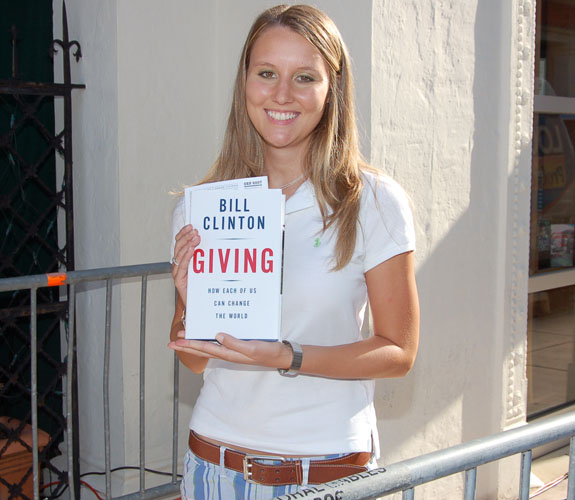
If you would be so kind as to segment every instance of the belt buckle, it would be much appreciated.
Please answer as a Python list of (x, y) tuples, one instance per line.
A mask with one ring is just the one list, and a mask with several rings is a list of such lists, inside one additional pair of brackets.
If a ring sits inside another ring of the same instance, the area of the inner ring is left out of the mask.
[[(252, 479), (252, 474), (253, 460), (278, 460), (282, 462), (287, 462), (287, 458), (282, 456), (270, 455), (256, 455), (246, 454), (243, 458), (243, 474), (244, 480), (248, 483), (257, 484), (261, 484), (256, 481)], [(267, 464), (260, 464), (265, 466)]]

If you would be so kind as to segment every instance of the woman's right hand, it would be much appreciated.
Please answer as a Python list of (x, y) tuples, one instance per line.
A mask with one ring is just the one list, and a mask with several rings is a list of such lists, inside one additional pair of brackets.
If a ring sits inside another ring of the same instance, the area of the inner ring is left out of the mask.
[(172, 275), (174, 283), (183, 304), (186, 304), (187, 294), (187, 284), (189, 264), (195, 249), (199, 244), (201, 240), (197, 230), (190, 225), (186, 225), (176, 234), (175, 241), (174, 253), (172, 261)]

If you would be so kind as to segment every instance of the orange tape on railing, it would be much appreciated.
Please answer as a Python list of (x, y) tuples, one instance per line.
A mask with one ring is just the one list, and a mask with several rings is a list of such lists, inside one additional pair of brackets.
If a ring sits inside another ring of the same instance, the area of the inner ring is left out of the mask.
[(66, 282), (66, 277), (67, 277), (66, 273), (50, 273), (45, 276), (47, 276), (48, 284), (47, 286), (51, 287), (54, 286), (60, 286), (65, 284)]

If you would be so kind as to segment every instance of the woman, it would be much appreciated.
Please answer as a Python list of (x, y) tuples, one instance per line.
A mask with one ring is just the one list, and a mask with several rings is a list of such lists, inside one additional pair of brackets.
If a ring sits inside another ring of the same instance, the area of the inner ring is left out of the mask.
[[(418, 344), (419, 313), (413, 261), (414, 239), (412, 218), (405, 195), (399, 186), (364, 163), (359, 152), (353, 102), (353, 85), (349, 57), (336, 26), (323, 12), (309, 6), (293, 5), (272, 7), (257, 18), (248, 35), (239, 64), (232, 106), (221, 153), (203, 182), (267, 175), (269, 187), (282, 189), (287, 198), (282, 307), (282, 337), (286, 342), (242, 341), (222, 332), (216, 337), (219, 343), (185, 340), (181, 318), (185, 315), (187, 267), (201, 236), (195, 228), (183, 225), (182, 202), (174, 211), (173, 277), (178, 293), (169, 346), (178, 352), (180, 361), (196, 373), (204, 372), (204, 384), (190, 420), (190, 449), (187, 454), (182, 489), (183, 498), (268, 498), (296, 491), (308, 484), (327, 482), (374, 466), (379, 453), (373, 399), (375, 378), (404, 376), (414, 364)], [(371, 307), (373, 335), (363, 338), (360, 332), (367, 298)]]

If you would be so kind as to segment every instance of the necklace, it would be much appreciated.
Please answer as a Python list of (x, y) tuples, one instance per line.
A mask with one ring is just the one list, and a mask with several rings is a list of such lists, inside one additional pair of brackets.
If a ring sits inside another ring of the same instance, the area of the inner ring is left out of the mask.
[(279, 187), (279, 189), (283, 190), (284, 189), (293, 185), (304, 178), (304, 174), (301, 174), (301, 175), (297, 177), (291, 181)]

